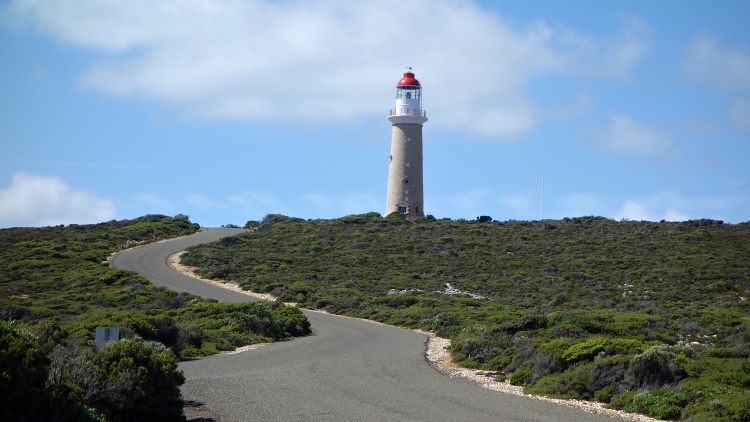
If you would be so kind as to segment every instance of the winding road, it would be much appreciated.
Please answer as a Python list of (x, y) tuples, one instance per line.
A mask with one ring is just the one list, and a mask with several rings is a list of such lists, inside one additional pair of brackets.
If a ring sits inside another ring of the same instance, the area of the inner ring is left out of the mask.
[[(427, 337), (416, 332), (355, 319), (305, 311), (315, 332), (312, 336), (275, 344), (242, 353), (220, 355), (179, 363), (186, 377), (182, 392), (185, 399), (201, 401), (219, 421), (406, 421), (601, 422), (614, 420), (607, 417), (528, 398), (491, 391), (463, 378), (451, 377), (439, 371), (426, 361), (424, 354)], [(221, 228), (128, 250), (116, 254), (112, 262), (114, 267), (136, 271), (158, 285), (177, 291), (187, 292), (225, 302), (252, 301), (251, 297), (200, 281), (171, 270), (166, 263), (168, 256), (189, 246), (214, 241), (243, 230)]]

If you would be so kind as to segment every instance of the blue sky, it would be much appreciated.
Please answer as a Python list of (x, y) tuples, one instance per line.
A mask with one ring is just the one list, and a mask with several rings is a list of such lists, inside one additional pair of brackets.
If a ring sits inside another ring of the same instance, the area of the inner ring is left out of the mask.
[(186, 214), (202, 225), (240, 224), (272, 212), (305, 218), (330, 218), (385, 209), (391, 127), (385, 116), (395, 103), (395, 86), (408, 65), (422, 84), (428, 120), (424, 127), (425, 213), (439, 217), (538, 220), (542, 212), (542, 168), (544, 173), (544, 217), (554, 219), (587, 215), (654, 221), (710, 218), (736, 223), (750, 220), (750, 3), (743, 1), (700, 2), (684, 1), (373, 1), (163, 1), (0, 1), (0, 227), (90, 223), (151, 214)]

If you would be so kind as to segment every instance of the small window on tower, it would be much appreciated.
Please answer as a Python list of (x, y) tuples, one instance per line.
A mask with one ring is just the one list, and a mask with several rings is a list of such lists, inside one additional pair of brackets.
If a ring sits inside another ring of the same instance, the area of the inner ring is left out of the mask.
[(409, 183), (409, 179), (407, 178), (403, 180), (404, 184), (408, 184)]
[(399, 213), (402, 214), (406, 214), (407, 212), (407, 207), (402, 205), (401, 204), (398, 208)]

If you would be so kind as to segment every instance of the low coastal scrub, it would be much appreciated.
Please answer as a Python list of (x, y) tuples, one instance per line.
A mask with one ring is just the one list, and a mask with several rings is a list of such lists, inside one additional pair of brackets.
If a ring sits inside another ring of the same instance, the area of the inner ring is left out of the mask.
[(513, 221), (497, 222), (486, 216), (473, 220), (436, 219), (429, 216), (410, 224), (397, 217), (370, 213), (329, 220), (306, 220), (273, 214), (247, 223), (248, 233), (192, 248), (181, 258), (184, 264), (200, 267), (202, 276), (235, 281), (248, 290), (272, 294), (284, 301), (298, 302), (299, 306), (430, 331), (452, 340), (450, 351), (455, 363), (505, 376), (531, 394), (599, 401), (611, 407), (665, 419), (747, 421), (750, 396), (750, 264), (750, 223), (730, 224), (712, 220), (650, 223), (585, 217), (537, 222)]
[[(299, 309), (274, 302), (226, 304), (160, 288), (133, 272), (108, 268), (107, 258), (115, 250), (194, 233), (200, 228), (185, 216), (148, 215), (134, 220), (113, 221), (94, 225), (74, 225), (39, 228), (16, 228), (0, 230), (0, 395), (0, 420), (184, 420), (178, 386), (185, 380), (176, 365), (179, 358), (203, 356), (259, 342), (269, 342), (310, 333), (310, 324)], [(121, 341), (98, 346), (94, 342), (94, 333), (97, 326), (118, 327)]]
[(184, 421), (179, 386), (184, 383), (184, 376), (177, 369), (177, 360), (173, 354), (161, 343), (127, 339), (109, 343), (99, 349), (83, 343), (66, 341), (50, 346), (17, 321), (0, 321), (0, 390), (3, 404), (0, 408), (0, 419), (11, 421), (57, 420), (64, 421), (110, 421), (151, 420)]

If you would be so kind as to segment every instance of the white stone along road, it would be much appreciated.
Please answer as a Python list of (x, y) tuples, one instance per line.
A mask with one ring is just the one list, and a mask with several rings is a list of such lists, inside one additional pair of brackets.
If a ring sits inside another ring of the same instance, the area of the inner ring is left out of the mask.
[[(225, 354), (179, 363), (187, 379), (181, 390), (185, 399), (204, 403), (211, 415), (221, 422), (240, 421), (407, 421), (602, 422), (616, 419), (525, 397), (491, 391), (463, 378), (450, 376), (437, 369), (424, 358), (427, 336), (412, 331), (355, 319), (305, 311), (313, 327), (314, 335), (235, 354)], [(112, 265), (118, 268), (136, 271), (157, 285), (225, 302), (242, 302), (256, 299), (184, 275), (169, 268), (166, 261), (169, 255), (193, 245), (217, 240), (225, 236), (241, 233), (242, 229), (211, 229), (194, 235), (123, 251), (113, 256)]]

